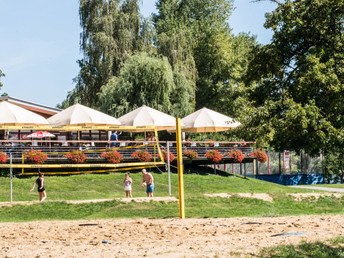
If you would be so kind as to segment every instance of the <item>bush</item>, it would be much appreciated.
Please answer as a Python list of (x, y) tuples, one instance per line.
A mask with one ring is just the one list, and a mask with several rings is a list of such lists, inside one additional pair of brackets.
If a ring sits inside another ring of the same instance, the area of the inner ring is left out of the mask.
[(85, 152), (79, 151), (73, 151), (71, 152), (66, 154), (65, 156), (66, 158), (74, 163), (84, 163), (87, 158), (85, 154), (83, 153)]
[(143, 162), (148, 162), (152, 159), (152, 155), (147, 151), (143, 150), (138, 150), (136, 151), (130, 156), (136, 158), (138, 161)]
[(196, 151), (192, 150), (187, 150), (189, 151), (185, 151), (183, 154), (183, 156), (185, 156), (191, 159), (199, 158), (198, 157), (198, 153)]
[(47, 154), (44, 153), (40, 150), (31, 150), (24, 153), (24, 157), (31, 163), (38, 164), (43, 164), (48, 159)]
[(245, 156), (242, 152), (241, 150), (234, 149), (230, 151), (229, 151), (226, 156), (229, 157), (233, 158), (234, 160), (234, 162), (240, 163), (244, 160)]
[[(167, 151), (165, 150), (160, 151), (162, 152), (162, 154), (164, 162), (167, 162)], [(170, 163), (171, 162), (175, 160), (175, 155), (171, 152), (169, 152), (170, 159)], [(160, 158), (160, 156), (161, 155), (157, 154), (157, 157)]]
[(203, 156), (207, 157), (207, 158), (215, 163), (219, 163), (223, 158), (223, 156), (219, 151), (215, 150), (210, 150)]
[(259, 162), (264, 163), (266, 162), (268, 158), (267, 154), (264, 151), (257, 149), (253, 152), (252, 152), (250, 156), (255, 157), (256, 157)]
[(118, 151), (115, 150), (111, 150), (107, 152), (103, 152), (100, 157), (101, 157), (105, 158), (108, 162), (116, 164), (120, 163), (123, 159), (123, 155), (118, 152)]

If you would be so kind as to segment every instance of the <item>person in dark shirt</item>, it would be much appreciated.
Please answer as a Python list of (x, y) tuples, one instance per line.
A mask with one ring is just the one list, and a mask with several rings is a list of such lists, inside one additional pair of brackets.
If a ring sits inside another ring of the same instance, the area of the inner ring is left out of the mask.
[(47, 196), (46, 193), (44, 186), (44, 182), (43, 173), (39, 172), (39, 178), (37, 178), (31, 190), (29, 191), (31, 192), (33, 191), (37, 183), (38, 188), (39, 198), (41, 202), (45, 200)]
[(117, 131), (114, 131), (111, 135), (110, 139), (111, 143), (112, 148), (113, 147), (117, 146), (118, 136)]

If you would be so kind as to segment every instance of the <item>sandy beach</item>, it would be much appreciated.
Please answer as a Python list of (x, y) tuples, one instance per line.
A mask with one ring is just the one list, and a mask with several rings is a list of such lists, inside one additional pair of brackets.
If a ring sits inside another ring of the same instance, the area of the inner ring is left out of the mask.
[[(183, 220), (177, 218), (167, 219), (124, 219), (102, 220), (64, 221), (51, 221), (20, 223), (0, 223), (0, 243), (1, 249), (0, 253), (2, 257), (136, 257), (148, 256), (153, 257), (214, 257), (243, 256), (257, 253), (261, 248), (284, 244), (297, 244), (303, 240), (312, 241), (323, 240), (344, 235), (344, 215), (334, 215), (332, 216), (299, 216), (250, 218), (246, 217), (234, 218), (187, 219)], [(286, 232), (288, 235), (278, 235)]]

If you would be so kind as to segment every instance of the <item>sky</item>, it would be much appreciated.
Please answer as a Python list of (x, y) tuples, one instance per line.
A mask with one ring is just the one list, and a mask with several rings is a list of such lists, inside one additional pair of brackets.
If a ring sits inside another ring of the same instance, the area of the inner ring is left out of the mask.
[[(77, 76), (80, 69), (76, 61), (82, 58), (79, 45), (81, 30), (78, 11), (79, 0), (0, 0), (0, 69), (6, 76), (0, 79), (4, 86), (0, 90), (0, 95), (6, 92), (9, 96), (49, 106), (55, 106), (64, 100), (68, 92), (74, 88), (73, 78)], [(269, 43), (272, 36), (272, 31), (264, 29), (265, 13), (275, 9), (275, 5), (269, 1), (255, 2), (251, 0), (234, 0), (235, 10), (228, 21), (234, 34), (245, 32), (257, 36), (257, 41), (263, 44)], [(156, 12), (155, 5), (155, 0), (142, 0), (141, 13), (148, 18), (152, 12)]]

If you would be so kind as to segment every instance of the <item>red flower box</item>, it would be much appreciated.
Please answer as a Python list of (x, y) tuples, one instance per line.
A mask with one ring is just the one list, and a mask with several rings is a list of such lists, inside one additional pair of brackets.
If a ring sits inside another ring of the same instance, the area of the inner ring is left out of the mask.
[(183, 156), (185, 156), (191, 159), (199, 158), (198, 157), (198, 153), (196, 151), (192, 150), (187, 150), (189, 151), (185, 151), (183, 154)]
[(252, 157), (256, 157), (259, 162), (264, 163), (266, 162), (268, 158), (267, 154), (264, 151), (257, 149), (253, 152), (252, 152), (250, 156)]
[(240, 163), (244, 160), (245, 156), (242, 152), (241, 150), (234, 149), (230, 151), (229, 151), (226, 156), (229, 157), (233, 158), (235, 162)]
[(219, 163), (223, 158), (223, 156), (219, 151), (215, 150), (210, 150), (203, 156), (207, 157), (207, 158), (215, 163)]
[[(164, 162), (167, 162), (167, 151), (165, 150), (160, 151), (162, 152), (162, 154)], [(170, 159), (170, 163), (171, 162), (175, 160), (175, 155), (171, 152), (169, 152)], [(160, 158), (160, 156), (161, 155), (157, 154), (157, 157)]]
[(138, 150), (136, 151), (130, 156), (136, 158), (138, 161), (143, 162), (148, 162), (152, 159), (152, 155), (147, 151), (143, 150)]
[(123, 155), (118, 152), (119, 151), (113, 150), (111, 150), (107, 152), (103, 152), (101, 155), (101, 157), (105, 158), (108, 162), (116, 164), (120, 163), (123, 159)]
[(71, 152), (66, 154), (65, 156), (66, 158), (74, 163), (84, 163), (87, 157), (86, 156), (82, 151), (73, 151)]
[(24, 153), (24, 157), (29, 160), (29, 162), (36, 164), (43, 164), (48, 159), (47, 154), (44, 153), (40, 150), (31, 150)]
[(7, 159), (9, 158), (4, 152), (0, 152), (0, 163), (3, 163), (1, 164), (6, 163)]

